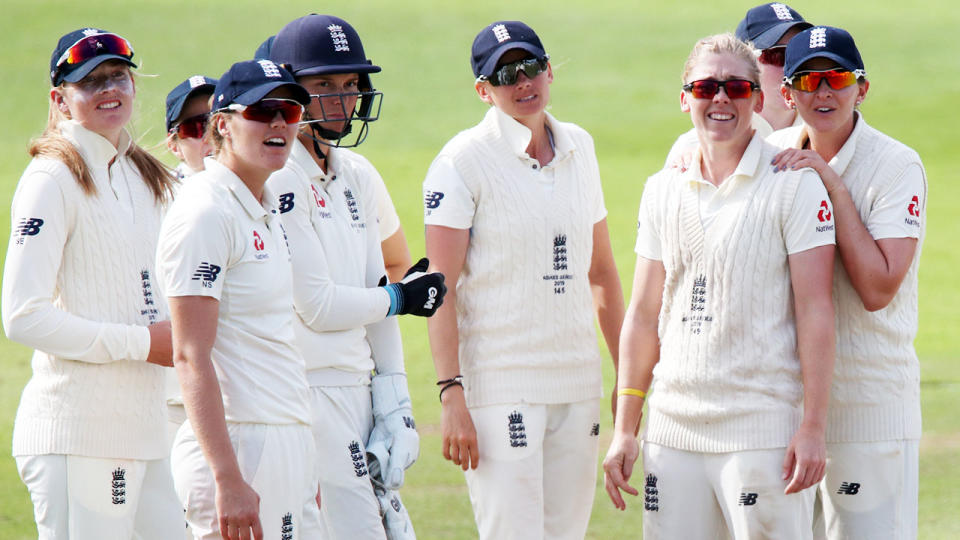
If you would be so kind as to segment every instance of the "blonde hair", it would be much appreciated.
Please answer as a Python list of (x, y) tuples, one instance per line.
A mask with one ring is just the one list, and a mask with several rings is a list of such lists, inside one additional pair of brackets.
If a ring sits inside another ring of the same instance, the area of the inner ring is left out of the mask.
[[(71, 118), (60, 110), (55, 101), (51, 99), (46, 127), (41, 135), (31, 140), (28, 150), (29, 156), (53, 159), (60, 161), (66, 165), (86, 195), (91, 196), (96, 194), (96, 188), (89, 167), (74, 144), (62, 135), (60, 128), (61, 123)], [(171, 170), (148, 152), (135, 143), (131, 143), (125, 154), (137, 169), (152, 192), (157, 202), (161, 204), (173, 196), (172, 187), (175, 181)], [(64, 89), (64, 83), (57, 88)]]
[(205, 135), (204, 134), (205, 139), (209, 141), (213, 149), (214, 156), (219, 155), (224, 145), (225, 138), (219, 131), (217, 128), (218, 119), (222, 118), (226, 119), (230, 116), (229, 112), (221, 110), (210, 113), (208, 120)]
[(748, 67), (748, 77), (754, 83), (759, 84), (760, 74), (756, 49), (751, 45), (740, 40), (730, 33), (723, 33), (710, 36), (701, 39), (695, 44), (684, 65), (682, 76), (682, 84), (688, 83), (687, 78), (702, 57), (708, 54), (730, 54), (744, 61)]

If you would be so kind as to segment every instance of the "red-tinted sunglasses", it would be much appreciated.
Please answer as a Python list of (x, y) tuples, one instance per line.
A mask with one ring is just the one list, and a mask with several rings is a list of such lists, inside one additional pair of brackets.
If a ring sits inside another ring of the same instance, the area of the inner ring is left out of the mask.
[(709, 79), (695, 81), (683, 85), (683, 90), (691, 93), (695, 99), (713, 99), (722, 87), (730, 99), (742, 99), (750, 97), (753, 91), (760, 88), (758, 84), (748, 80), (734, 79), (732, 80), (720, 81)]
[(305, 108), (299, 102), (289, 99), (267, 98), (250, 105), (231, 104), (225, 109), (240, 112), (243, 118), (253, 121), (265, 123), (271, 123), (279, 112), (282, 116), (287, 125), (297, 123), (301, 120)]
[(79, 40), (66, 50), (57, 61), (56, 66), (58, 68), (65, 64), (70, 65), (77, 65), (100, 55), (115, 55), (131, 59), (134, 53), (131, 45), (125, 38), (111, 33), (103, 33), (85, 37)]
[(828, 85), (834, 90), (839, 90), (853, 85), (857, 83), (858, 79), (867, 77), (865, 71), (861, 70), (852, 71), (839, 69), (824, 71), (809, 71), (796, 73), (790, 77), (784, 77), (784, 83), (789, 85), (795, 89), (806, 92), (815, 92), (820, 85), (822, 81), (826, 80)]
[(185, 119), (171, 127), (170, 132), (175, 133), (180, 139), (197, 138), (202, 138), (204, 135), (209, 115), (208, 113), (193, 116)]
[(785, 64), (785, 57), (786, 45), (781, 45), (779, 46), (775, 46), (759, 51), (758, 60), (761, 63), (782, 68)]

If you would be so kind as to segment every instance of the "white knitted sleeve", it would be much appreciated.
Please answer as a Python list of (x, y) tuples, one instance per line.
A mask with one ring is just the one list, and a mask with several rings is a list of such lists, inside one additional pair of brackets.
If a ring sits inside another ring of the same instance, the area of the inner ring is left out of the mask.
[[(93, 363), (105, 363), (124, 360), (145, 361), (149, 352), (149, 331), (143, 326), (101, 322), (80, 317), (61, 309), (54, 304), (58, 278), (70, 229), (74, 221), (67, 202), (86, 195), (79, 193), (64, 194), (55, 176), (71, 175), (62, 164), (38, 164), (35, 160), (23, 175), (14, 197), (11, 214), (12, 230), (4, 269), (2, 311), (3, 324), (8, 338), (60, 358)], [(71, 176), (65, 181), (74, 182)]]

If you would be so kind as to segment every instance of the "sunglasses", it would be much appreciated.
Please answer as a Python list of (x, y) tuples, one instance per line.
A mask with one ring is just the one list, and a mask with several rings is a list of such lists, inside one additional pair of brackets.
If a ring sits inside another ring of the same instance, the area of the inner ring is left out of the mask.
[(820, 85), (822, 81), (826, 80), (829, 87), (835, 90), (840, 90), (856, 84), (859, 79), (867, 77), (864, 70), (859, 70), (852, 71), (840, 69), (826, 71), (809, 71), (796, 73), (790, 77), (784, 77), (784, 83), (795, 89), (806, 92), (814, 92)]
[(79, 40), (66, 50), (57, 61), (56, 65), (58, 69), (65, 65), (77, 65), (100, 55), (115, 55), (131, 59), (134, 53), (131, 45), (125, 38), (111, 33), (103, 33), (85, 37)]
[(692, 94), (694, 98), (701, 99), (712, 99), (718, 94), (721, 87), (722, 87), (730, 99), (742, 99), (750, 97), (754, 90), (760, 89), (758, 84), (748, 80), (737, 79), (722, 81), (708, 79), (704, 79), (685, 84), (682, 89)]
[(204, 135), (209, 115), (208, 113), (193, 116), (185, 119), (171, 127), (170, 132), (176, 134), (180, 139), (197, 138), (202, 138)]
[(225, 108), (219, 110), (227, 110), (240, 112), (242, 117), (248, 120), (264, 123), (271, 123), (279, 112), (286, 124), (291, 124), (298, 123), (301, 119), (305, 108), (299, 102), (289, 99), (267, 98), (250, 105), (230, 104)]
[(758, 51), (758, 61), (761, 63), (782, 68), (785, 64), (785, 57), (786, 45), (780, 45)]
[(491, 85), (496, 86), (504, 85), (508, 86), (516, 84), (520, 72), (523, 72), (528, 79), (532, 79), (541, 73), (547, 70), (549, 55), (542, 58), (534, 58), (526, 59), (504, 65), (496, 69), (489, 78), (482, 75), (477, 79), (480, 81), (489, 81)]

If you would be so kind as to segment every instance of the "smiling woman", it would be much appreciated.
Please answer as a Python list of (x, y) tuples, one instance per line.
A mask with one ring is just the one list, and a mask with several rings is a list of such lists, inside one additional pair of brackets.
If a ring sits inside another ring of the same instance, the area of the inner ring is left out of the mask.
[(173, 538), (182, 531), (181, 511), (173, 490), (162, 429), (165, 420), (163, 390), (164, 366), (171, 366), (170, 331), (165, 301), (154, 295), (154, 252), (164, 205), (170, 193), (172, 178), (167, 169), (133, 142), (125, 129), (133, 109), (135, 85), (131, 75), (133, 48), (123, 37), (91, 27), (62, 36), (50, 62), (51, 84), (48, 123), (43, 135), (32, 142), (29, 152), (34, 158), (20, 179), (12, 206), (14, 228), (7, 254), (3, 283), (3, 321), (8, 337), (34, 348), (33, 375), (23, 393), (14, 428), (12, 453), (33, 500), (39, 538)]
[(614, 437), (604, 463), (606, 490), (617, 509), (626, 507), (621, 492), (638, 493), (628, 482), (640, 451), (636, 437), (646, 392), (651, 391), (642, 451), (646, 493), (643, 538), (706, 538), (725, 530), (733, 537), (809, 538), (815, 484), (823, 477), (825, 462), (824, 427), (834, 348), (833, 306), (830, 295), (834, 252), (834, 228), (825, 190), (809, 169), (776, 176), (769, 164), (778, 150), (758, 136), (750, 118), (762, 110), (762, 96), (758, 91), (758, 68), (752, 48), (729, 34), (706, 37), (696, 44), (685, 65), (680, 107), (691, 116), (700, 144), (688, 169), (667, 168), (647, 180), (640, 205), (633, 295), (623, 324), (619, 378), (620, 390)]

